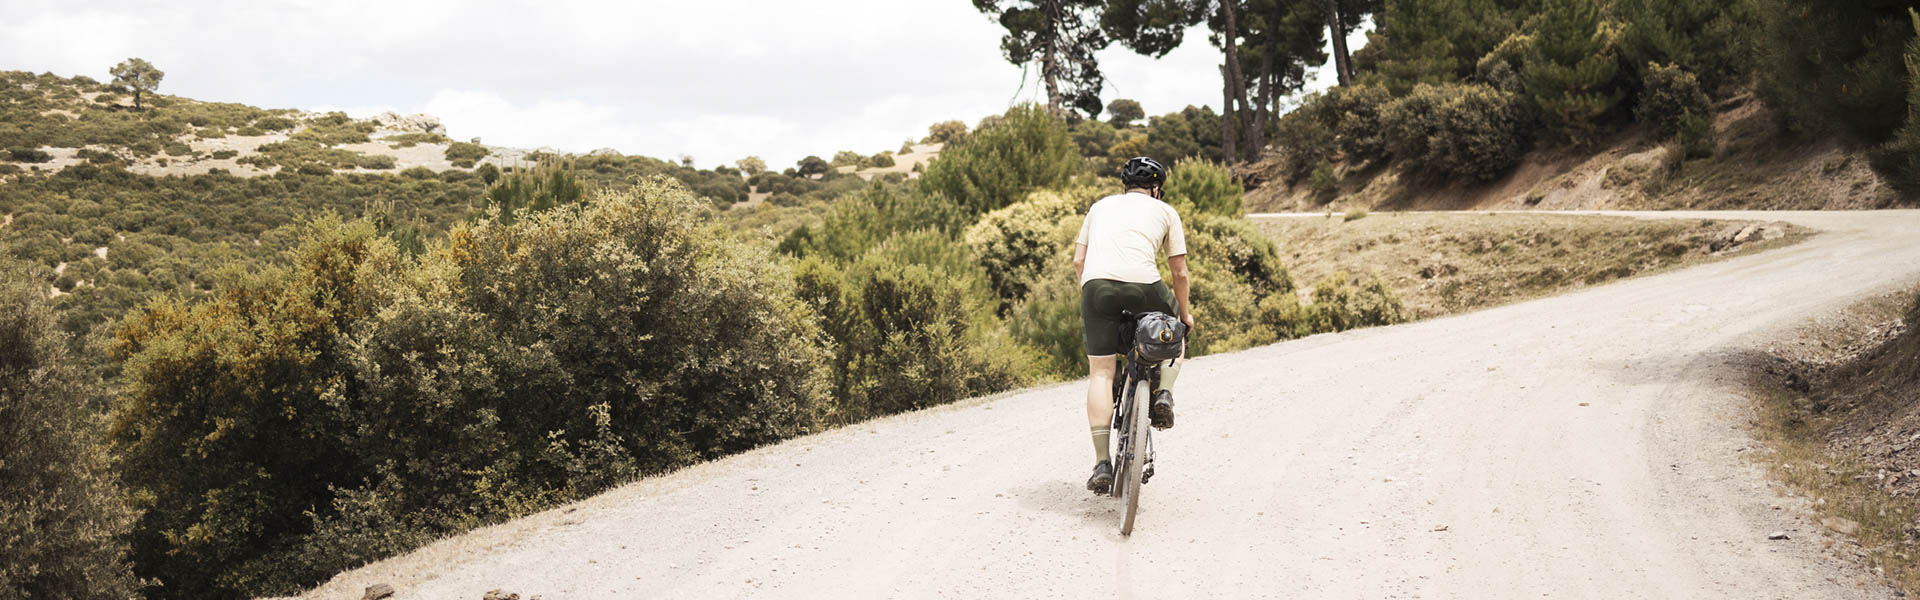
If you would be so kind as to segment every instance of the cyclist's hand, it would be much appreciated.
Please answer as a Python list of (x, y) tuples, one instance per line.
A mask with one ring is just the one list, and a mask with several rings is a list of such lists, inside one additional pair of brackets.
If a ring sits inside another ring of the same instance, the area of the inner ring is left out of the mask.
[(1186, 326), (1188, 334), (1191, 335), (1195, 328), (1195, 320), (1192, 314), (1189, 312), (1182, 315), (1181, 320)]

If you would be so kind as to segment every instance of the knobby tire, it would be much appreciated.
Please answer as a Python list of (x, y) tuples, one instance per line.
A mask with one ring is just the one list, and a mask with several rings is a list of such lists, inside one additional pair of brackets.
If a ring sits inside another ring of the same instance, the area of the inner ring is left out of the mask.
[(1147, 420), (1140, 406), (1149, 398), (1150, 388), (1146, 381), (1134, 381), (1125, 403), (1124, 424), (1127, 430), (1128, 442), (1126, 464), (1116, 485), (1121, 486), (1126, 506), (1120, 530), (1121, 536), (1130, 536), (1138, 509), (1144, 466), (1147, 460)]

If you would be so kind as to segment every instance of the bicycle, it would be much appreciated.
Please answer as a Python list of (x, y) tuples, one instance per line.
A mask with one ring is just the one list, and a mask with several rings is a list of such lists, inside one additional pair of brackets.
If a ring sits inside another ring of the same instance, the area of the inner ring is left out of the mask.
[[(1116, 448), (1112, 453), (1116, 478), (1108, 494), (1126, 501), (1120, 532), (1122, 536), (1130, 536), (1137, 512), (1141, 486), (1153, 476), (1153, 453), (1151, 433), (1143, 406), (1150, 405), (1152, 391), (1156, 388), (1162, 364), (1170, 360), (1178, 360), (1187, 338), (1185, 327), (1179, 326), (1181, 340), (1172, 353), (1174, 358), (1155, 358), (1152, 351), (1135, 339), (1139, 321), (1149, 318), (1175, 320), (1165, 313), (1150, 312), (1137, 314), (1124, 313), (1121, 341), (1127, 352), (1116, 358), (1117, 371), (1122, 374), (1114, 379), (1115, 408), (1111, 428), (1117, 435)], [(1161, 344), (1158, 351), (1165, 354), (1168, 340), (1159, 340)]]

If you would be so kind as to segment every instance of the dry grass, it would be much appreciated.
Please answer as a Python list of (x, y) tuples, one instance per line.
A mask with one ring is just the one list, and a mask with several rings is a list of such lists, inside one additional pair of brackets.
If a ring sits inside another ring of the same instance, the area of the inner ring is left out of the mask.
[(1773, 451), (1755, 458), (1796, 494), (1806, 497), (1827, 527), (1852, 539), (1834, 552), (1868, 560), (1909, 598), (1920, 593), (1920, 504), (1915, 500), (1917, 472), (1898, 458), (1899, 448), (1876, 447), (1896, 439), (1902, 448), (1919, 434), (1896, 406), (1890, 415), (1886, 405), (1912, 403), (1896, 389), (1872, 385), (1859, 375), (1863, 369), (1899, 378), (1901, 388), (1912, 384), (1912, 370), (1894, 372), (1920, 358), (1919, 334), (1892, 335), (1902, 329), (1900, 311), (1913, 302), (1914, 293), (1876, 299), (1852, 308), (1839, 322), (1816, 325), (1757, 357), (1751, 371), (1758, 415), (1755, 435)]
[(1338, 272), (1378, 276), (1391, 286), (1416, 318), (1427, 318), (1550, 295), (1622, 278), (1706, 262), (1720, 256), (1746, 253), (1803, 239), (1806, 234), (1789, 227), (1787, 237), (1765, 242), (1749, 243), (1715, 256), (1710, 243), (1738, 224), (1696, 220), (1651, 220), (1571, 215), (1494, 213), (1375, 213), (1363, 219), (1343, 219), (1340, 215), (1256, 219), (1257, 226), (1273, 237), (1295, 281), (1313, 281)]

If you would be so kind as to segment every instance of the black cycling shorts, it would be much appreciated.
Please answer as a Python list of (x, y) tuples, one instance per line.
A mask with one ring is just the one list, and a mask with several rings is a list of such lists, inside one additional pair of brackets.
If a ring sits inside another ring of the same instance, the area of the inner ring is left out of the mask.
[(1155, 311), (1178, 316), (1175, 304), (1176, 300), (1170, 288), (1162, 281), (1146, 284), (1094, 278), (1085, 283), (1082, 289), (1081, 314), (1086, 355), (1095, 357), (1119, 354), (1124, 350), (1120, 347), (1121, 327), (1125, 324), (1121, 312), (1141, 313)]

